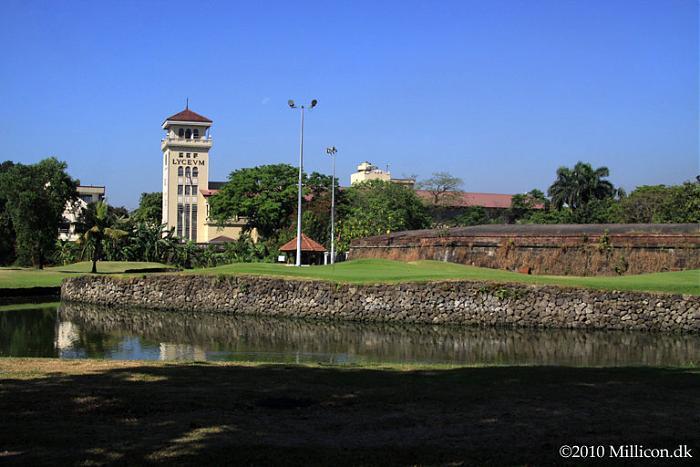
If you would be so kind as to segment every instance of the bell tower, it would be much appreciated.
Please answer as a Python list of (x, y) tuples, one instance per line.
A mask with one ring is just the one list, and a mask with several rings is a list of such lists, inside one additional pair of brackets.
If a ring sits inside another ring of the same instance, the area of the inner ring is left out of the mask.
[(198, 226), (203, 225), (203, 220), (206, 215), (206, 207), (201, 205), (204, 198), (200, 196), (200, 190), (208, 190), (209, 152), (212, 146), (212, 140), (209, 131), (213, 121), (192, 111), (188, 108), (165, 119), (162, 126), (166, 133), (161, 142), (161, 149), (163, 153), (162, 222), (169, 229), (174, 228), (176, 236), (184, 241), (206, 242), (206, 232), (198, 232)]

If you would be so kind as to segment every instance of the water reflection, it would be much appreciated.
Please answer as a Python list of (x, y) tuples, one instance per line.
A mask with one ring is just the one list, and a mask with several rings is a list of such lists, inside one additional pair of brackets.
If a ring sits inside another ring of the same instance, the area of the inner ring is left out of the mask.
[(237, 360), (283, 362), (320, 362), (337, 364), (367, 362), (421, 362), (467, 364), (516, 364), (610, 366), (635, 365), (684, 365), (700, 362), (700, 336), (645, 333), (568, 330), (545, 330), (353, 323), (349, 322), (322, 322), (230, 315), (148, 311), (63, 303), (59, 308), (0, 312), (0, 355), (77, 358), (188, 360)]

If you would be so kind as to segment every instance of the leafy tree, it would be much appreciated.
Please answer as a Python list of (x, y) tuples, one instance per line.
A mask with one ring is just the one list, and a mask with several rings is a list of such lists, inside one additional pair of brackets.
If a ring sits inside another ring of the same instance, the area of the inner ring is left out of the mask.
[(700, 223), (700, 182), (687, 182), (680, 185), (678, 185), (671, 188), (671, 195), (659, 220), (662, 222), (675, 223)]
[[(7, 203), (7, 199), (4, 195), (2, 189), (0, 189), (0, 265), (5, 265), (13, 263), (15, 259), (15, 243), (16, 239), (11, 217)], [(6, 161), (0, 164), (0, 177), (14, 166), (14, 162)]]
[(611, 198), (617, 193), (611, 182), (602, 179), (609, 176), (609, 170), (606, 166), (595, 169), (588, 163), (579, 162), (571, 169), (561, 166), (557, 171), (557, 178), (547, 192), (557, 210), (566, 205), (575, 211), (595, 199)]
[(434, 172), (431, 177), (419, 183), (418, 187), (429, 192), (431, 196), (431, 201), (434, 206), (438, 205), (448, 200), (452, 197), (456, 196), (460, 188), (463, 184), (463, 180), (446, 172)]
[(179, 244), (178, 240), (174, 234), (174, 229), (167, 230), (163, 230), (161, 225), (151, 224), (143, 222), (139, 222), (132, 227), (125, 246), (120, 249), (123, 260), (138, 261), (163, 262), (172, 262), (176, 256), (176, 250)]
[(346, 191), (351, 207), (340, 223), (339, 228), (340, 234), (338, 240), (339, 250), (347, 249), (351, 240), (362, 237), (385, 234), (395, 231), (428, 228), (431, 222), (425, 206), (412, 189), (394, 183), (377, 180), (371, 180), (351, 186)]
[(456, 225), (461, 226), (470, 226), (486, 224), (490, 223), (489, 217), (487, 213), (485, 208), (481, 206), (470, 206), (463, 211), (460, 215), (455, 218)]
[(6, 202), (6, 209), (9, 213), (16, 236), (16, 250), (31, 259), (32, 263), (41, 269), (53, 249), (66, 203), (75, 201), (77, 197), (76, 189), (78, 182), (70, 177), (66, 172), (67, 165), (54, 158), (47, 158), (36, 164), (30, 165), (17, 164), (0, 174), (0, 191)]
[(230, 174), (229, 180), (219, 192), (210, 198), (210, 216), (220, 224), (225, 224), (227, 220), (239, 216), (247, 218), (245, 231), (256, 229), (263, 238), (274, 237), (280, 229), (288, 227), (290, 223), (290, 218), (296, 207), (297, 201), (297, 192), (298, 170), (290, 165), (286, 164), (276, 164), (236, 170)]
[(79, 245), (75, 242), (57, 239), (56, 244), (54, 255), (55, 261), (60, 264), (65, 265), (73, 263), (77, 261), (80, 255), (80, 249)]
[(528, 217), (538, 206), (547, 207), (548, 201), (541, 190), (534, 189), (529, 192), (524, 194), (517, 194), (512, 197), (511, 204), (507, 215), (509, 223), (513, 223)]
[(134, 212), (132, 216), (136, 222), (144, 222), (152, 224), (161, 225), (162, 221), (162, 192), (154, 192), (152, 193), (142, 193), (140, 199), (138, 208)]
[(89, 204), (80, 214), (78, 230), (82, 232), (81, 243), (83, 246), (91, 251), (92, 273), (97, 273), (96, 265), (98, 260), (102, 259), (104, 244), (104, 240), (109, 240), (116, 241), (128, 235), (126, 231), (116, 228), (115, 225), (117, 221), (115, 217), (109, 215), (108, 203), (99, 200), (98, 202)]

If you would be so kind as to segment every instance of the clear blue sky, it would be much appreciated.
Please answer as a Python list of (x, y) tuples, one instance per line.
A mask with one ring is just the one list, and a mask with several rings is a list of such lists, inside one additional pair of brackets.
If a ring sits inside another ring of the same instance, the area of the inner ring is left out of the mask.
[(182, 110), (188, 96), (191, 109), (213, 119), (212, 180), (223, 180), (236, 168), (279, 162), (296, 163), (298, 147), (298, 114), (286, 108), (288, 99), (321, 101), (307, 119), (306, 169), (330, 172), (330, 163), (322, 150), (330, 144), (338, 147), (338, 175), (344, 185), (357, 164), (365, 159), (390, 168), (394, 175), (428, 176), (435, 171), (447, 171), (464, 178), (466, 190), (513, 193), (549, 187), (557, 167), (581, 160), (610, 167), (612, 181), (629, 189), (641, 184), (679, 183), (698, 174), (699, 41), (697, 0), (524, 0), (251, 2), (213, 1), (3, 1), (0, 35), (3, 51), (0, 63), (0, 158), (30, 163), (52, 154), (69, 163), (69, 171), (84, 184), (106, 184), (110, 203), (135, 208), (140, 192), (161, 190), (160, 125), (165, 117)]

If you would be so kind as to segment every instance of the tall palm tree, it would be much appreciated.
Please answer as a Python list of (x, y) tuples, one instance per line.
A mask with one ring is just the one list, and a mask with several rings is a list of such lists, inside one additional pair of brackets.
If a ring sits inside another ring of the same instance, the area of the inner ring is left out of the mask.
[(571, 169), (562, 166), (557, 171), (557, 178), (548, 190), (548, 194), (551, 198), (552, 202), (557, 209), (561, 209), (565, 205), (575, 210), (585, 205), (593, 199), (603, 199), (613, 197), (616, 191), (612, 183), (602, 179), (609, 176), (609, 170), (606, 166), (593, 169), (590, 163), (579, 162)]
[(92, 267), (91, 272), (96, 274), (97, 270), (96, 263), (101, 258), (103, 249), (103, 241), (106, 239), (116, 240), (129, 234), (126, 231), (113, 228), (115, 221), (109, 214), (107, 202), (99, 201), (89, 205), (81, 214), (81, 224), (83, 232), (80, 241), (85, 249), (91, 250)]

